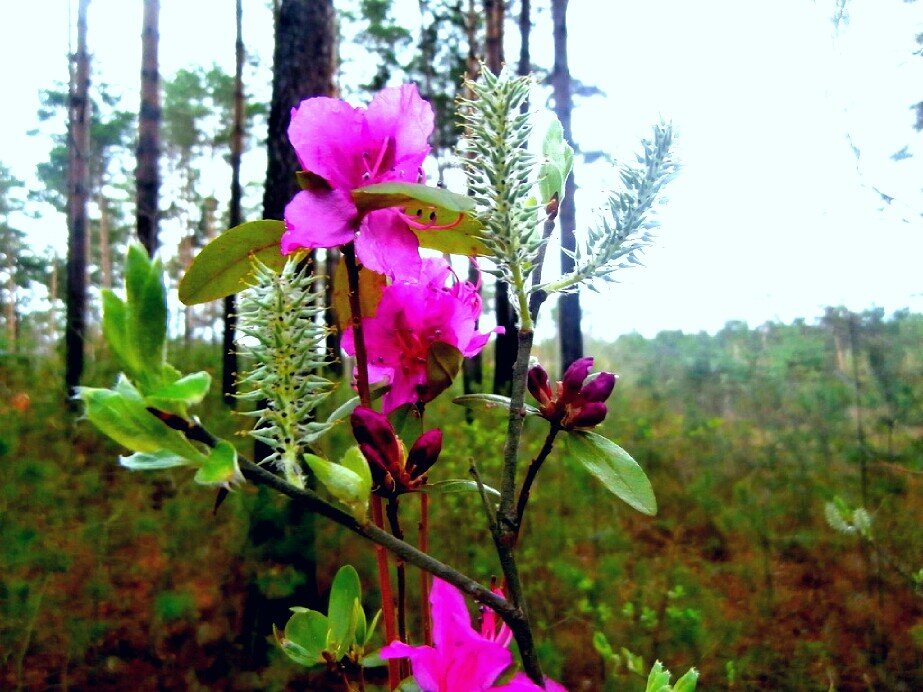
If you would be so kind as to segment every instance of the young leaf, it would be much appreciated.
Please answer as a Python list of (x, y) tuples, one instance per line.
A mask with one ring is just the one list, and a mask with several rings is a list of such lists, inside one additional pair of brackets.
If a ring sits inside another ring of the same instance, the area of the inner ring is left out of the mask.
[(631, 506), (644, 514), (653, 515), (657, 512), (656, 500), (650, 482), (642, 469), (628, 453), (616, 444), (598, 434), (586, 431), (570, 431), (565, 438), (565, 453), (568, 458), (580, 463), (610, 491)]
[(653, 666), (648, 677), (645, 692), (670, 692), (670, 681), (671, 675), (669, 671), (664, 669), (659, 659)]
[(371, 485), (365, 478), (349, 468), (340, 464), (336, 464), (312, 454), (305, 454), (304, 459), (318, 479), (335, 498), (350, 508), (351, 513), (360, 520), (364, 518)]
[(368, 463), (357, 445), (348, 449), (341, 460), (341, 465), (354, 473), (360, 478), (359, 495), (360, 499), (366, 503), (371, 492), (372, 484), (372, 475)]
[(673, 686), (673, 692), (695, 692), (697, 686), (697, 682), (699, 677), (699, 673), (697, 669), (691, 667)]
[(141, 372), (149, 374), (152, 380), (159, 378), (164, 361), (164, 346), (166, 335), (167, 309), (162, 267), (160, 260), (150, 260), (145, 250), (137, 245), (131, 245), (128, 250), (125, 269), (125, 280), (127, 299), (127, 336), (132, 340), (137, 351)]
[(184, 275), (179, 286), (179, 298), (185, 305), (193, 305), (219, 299), (238, 292), (247, 287), (252, 271), (253, 260), (257, 259), (273, 270), (281, 270), (287, 259), (280, 253), (280, 242), (285, 229), (285, 222), (273, 220), (261, 220), (241, 224), (221, 234), (202, 249)]
[(158, 403), (165, 402), (180, 402), (186, 404), (197, 404), (203, 400), (211, 385), (211, 376), (205, 370), (182, 377), (159, 388), (147, 396), (146, 400), (155, 407), (162, 408)]
[(201, 468), (195, 473), (194, 480), (198, 483), (205, 485), (225, 485), (232, 482), (239, 482), (242, 478), (237, 462), (237, 452), (233, 445), (222, 439), (211, 451)]
[(345, 565), (338, 570), (331, 587), (328, 609), (329, 628), (332, 641), (340, 655), (346, 652), (355, 641), (356, 625), (355, 603), (359, 603), (361, 608), (361, 587), (358, 574), (351, 565)]
[(543, 160), (540, 168), (538, 182), (540, 194), (543, 205), (547, 204), (556, 196), (559, 202), (563, 198), (565, 181), (572, 171), (574, 153), (572, 147), (565, 141), (562, 124), (556, 118), (550, 125), (543, 142)]
[(294, 613), (289, 620), (285, 627), (284, 636), (279, 642), (287, 656), (301, 665), (310, 666), (323, 662), (322, 653), (326, 648), (329, 625), (328, 618), (321, 613), (311, 610), (301, 608), (293, 609)]
[(123, 378), (115, 390), (78, 387), (77, 396), (84, 404), (86, 418), (102, 432), (120, 444), (135, 452), (157, 453), (167, 450), (196, 464), (204, 463), (206, 456), (200, 452), (179, 432), (170, 428), (148, 411), (139, 393)]
[(129, 456), (125, 456), (119, 457), (119, 463), (124, 467), (134, 470), (152, 470), (170, 468), (180, 466), (191, 465), (190, 461), (169, 451), (163, 450), (150, 453), (137, 452)]

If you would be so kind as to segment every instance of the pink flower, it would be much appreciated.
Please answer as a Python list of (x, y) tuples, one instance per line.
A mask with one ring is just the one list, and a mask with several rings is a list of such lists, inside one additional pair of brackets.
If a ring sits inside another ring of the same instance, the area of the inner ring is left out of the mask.
[[(438, 578), (434, 580), (430, 596), (434, 646), (413, 646), (400, 642), (393, 642), (380, 651), (382, 659), (409, 658), (415, 680), (425, 692), (478, 692), (485, 690), (512, 692), (541, 692), (541, 688), (520, 672), (506, 685), (494, 687), (494, 683), (513, 662), (513, 657), (507, 647), (511, 637), (508, 629), (495, 630), (495, 615), (490, 611), (491, 619), (484, 618), (480, 633), (471, 626), (469, 614), (461, 592)], [(566, 692), (565, 688), (551, 680), (546, 680), (545, 690), (553, 692)]]
[[(427, 386), (427, 357), (433, 343), (438, 341), (456, 348), (466, 358), (481, 352), (492, 332), (477, 332), (476, 324), (481, 312), (481, 301), (475, 285), (457, 280), (448, 263), (443, 258), (427, 258), (422, 264), (419, 283), (395, 283), (385, 288), (375, 316), (363, 320), (364, 337), (369, 358), (369, 378), (371, 382), (385, 382), (391, 386), (383, 399), (383, 411), (387, 413), (404, 404), (431, 400), (437, 393)], [(342, 348), (350, 355), (355, 355), (353, 332), (349, 330), (343, 334)], [(502, 327), (492, 330), (502, 334)]]
[(286, 233), (282, 236), (281, 249), (284, 255), (300, 248), (336, 247), (355, 240), (358, 257), (365, 266), (391, 277), (415, 277), (420, 268), (419, 243), (410, 227), (408, 218), (397, 209), (383, 209), (361, 215), (353, 200), (352, 191), (371, 184), (387, 182), (423, 182), (422, 164), (430, 149), (428, 139), (433, 129), (434, 117), (432, 107), (422, 99), (414, 85), (406, 84), (399, 87), (384, 89), (374, 96), (367, 108), (355, 108), (340, 99), (317, 97), (305, 100), (293, 111), (288, 133), (302, 166), (310, 175), (313, 186), (296, 194), (285, 210)]

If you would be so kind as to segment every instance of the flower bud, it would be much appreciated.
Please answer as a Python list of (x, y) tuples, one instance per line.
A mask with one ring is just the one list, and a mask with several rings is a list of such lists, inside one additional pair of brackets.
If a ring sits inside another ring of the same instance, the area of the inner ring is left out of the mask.
[(350, 416), (350, 420), (355, 438), (359, 444), (361, 450), (370, 464), (374, 475), (376, 465), (385, 472), (401, 467), (402, 455), (394, 429), (386, 416), (369, 408), (358, 406)]
[(548, 375), (544, 368), (537, 364), (529, 369), (527, 383), (529, 391), (536, 400), (541, 406), (545, 406), (552, 401), (554, 395), (549, 383)]
[(611, 373), (605, 372), (602, 372), (588, 380), (579, 393), (585, 402), (605, 402), (611, 394), (618, 378)]
[(566, 371), (562, 380), (562, 393), (561, 398), (567, 401), (573, 400), (579, 393), (589, 373), (594, 361), (593, 357), (584, 357), (574, 361)]
[(588, 402), (575, 411), (572, 415), (565, 419), (563, 427), (568, 429), (592, 427), (602, 423), (607, 414), (607, 408), (605, 404), (600, 402)]
[(442, 448), (443, 435), (441, 429), (433, 429), (423, 433), (412, 446), (407, 459), (406, 469), (411, 478), (415, 480), (419, 478), (428, 471), (437, 460)]

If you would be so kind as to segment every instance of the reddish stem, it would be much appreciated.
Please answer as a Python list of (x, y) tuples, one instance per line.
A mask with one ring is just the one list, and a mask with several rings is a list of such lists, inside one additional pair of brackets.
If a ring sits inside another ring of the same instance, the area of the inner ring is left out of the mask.
[[(362, 405), (371, 409), (371, 401), (368, 371), (368, 360), (362, 325), (361, 305), (359, 290), (359, 269), (357, 265), (353, 242), (342, 247), (342, 252), (347, 272), (349, 291), (349, 300), (357, 363), (357, 388)], [(377, 545), (375, 549), (382, 604), (382, 614), (387, 644), (397, 639), (397, 630), (387, 552), (384, 547)], [(384, 529), (384, 516), (381, 498), (373, 493), (371, 497), (372, 519), (377, 529)], [(393, 659), (388, 661), (389, 689), (394, 690), (400, 683), (400, 662)]]
[[(420, 581), (422, 632), (424, 644), (432, 646), (431, 623), (430, 605), (429, 601), (430, 575), (424, 570), (420, 570)], [(419, 493), (420, 499), (420, 520), (418, 528), (419, 532), (419, 550), (428, 554), (429, 524), (428, 516), (429, 512), (429, 495), (425, 493)]]

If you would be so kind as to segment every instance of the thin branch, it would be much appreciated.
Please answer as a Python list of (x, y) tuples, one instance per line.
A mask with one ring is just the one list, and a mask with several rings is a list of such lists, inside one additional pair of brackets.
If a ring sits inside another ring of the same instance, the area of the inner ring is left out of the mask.
[(475, 480), (488, 522), (488, 525), (492, 536), (497, 539), (497, 524), (496, 515), (487, 496), (486, 490), (481, 478), (475, 462), (472, 460), (469, 467), (469, 471)]
[(530, 491), (533, 484), (542, 465), (552, 450), (555, 438), (560, 429), (556, 424), (552, 424), (540, 451), (528, 468), (518, 500), (516, 514), (516, 524), (517, 534), (521, 530), (523, 519), (528, 501), (530, 496)]

